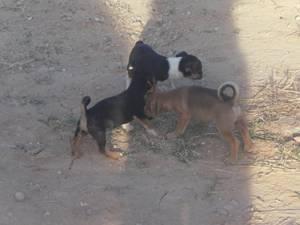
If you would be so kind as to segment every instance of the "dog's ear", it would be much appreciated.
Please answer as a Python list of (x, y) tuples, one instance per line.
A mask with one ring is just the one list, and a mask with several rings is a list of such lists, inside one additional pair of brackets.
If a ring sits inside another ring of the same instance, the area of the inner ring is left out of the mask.
[(178, 53), (177, 52), (176, 57), (183, 57), (188, 56), (187, 52), (183, 51)]

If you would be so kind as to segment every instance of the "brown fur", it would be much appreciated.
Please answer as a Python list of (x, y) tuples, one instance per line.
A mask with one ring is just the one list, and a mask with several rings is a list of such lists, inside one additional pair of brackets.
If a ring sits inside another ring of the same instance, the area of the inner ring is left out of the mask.
[(238, 140), (234, 135), (234, 129), (237, 128), (241, 133), (245, 149), (247, 150), (251, 148), (253, 144), (250, 137), (246, 120), (242, 114), (240, 106), (237, 104), (238, 94), (238, 89), (235, 97), (233, 98), (222, 99), (218, 94), (218, 90), (217, 90), (194, 86), (183, 87), (166, 92), (162, 92), (156, 91), (154, 87), (149, 91), (145, 108), (145, 113), (149, 116), (155, 116), (162, 112), (173, 111), (177, 113), (178, 119), (175, 131), (167, 134), (167, 138), (177, 137), (183, 134), (185, 131), (192, 118), (198, 120), (206, 122), (212, 121), (216, 123), (217, 128), (224, 138), (230, 145), (231, 151), (231, 156), (232, 160), (237, 160), (239, 147), (240, 144)]

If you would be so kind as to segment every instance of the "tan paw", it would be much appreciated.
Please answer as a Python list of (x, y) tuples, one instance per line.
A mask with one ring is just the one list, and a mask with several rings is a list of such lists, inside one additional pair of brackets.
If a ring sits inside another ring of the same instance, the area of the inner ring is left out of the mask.
[(248, 142), (250, 143), (245, 143), (244, 148), (245, 152), (250, 153), (255, 153), (256, 152), (255, 149), (255, 144), (252, 142)]
[(110, 158), (116, 160), (118, 160), (124, 156), (124, 151), (120, 150), (122, 149), (117, 148), (114, 148), (105, 150), (105, 154)]
[(127, 124), (122, 124), (121, 126), (125, 131), (129, 132), (133, 130), (135, 128), (129, 123), (125, 123)]

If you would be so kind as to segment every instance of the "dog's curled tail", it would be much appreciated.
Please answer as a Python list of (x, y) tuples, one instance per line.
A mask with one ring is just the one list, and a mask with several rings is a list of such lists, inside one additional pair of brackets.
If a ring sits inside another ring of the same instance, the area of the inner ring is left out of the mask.
[(91, 102), (91, 98), (89, 96), (85, 96), (85, 98), (84, 96), (81, 102), (80, 111), (81, 115), (80, 116), (80, 121), (79, 126), (81, 131), (83, 131), (88, 132), (87, 125), (87, 115), (86, 117), (87, 105)]
[[(229, 81), (228, 82), (224, 82), (224, 83), (220, 85), (217, 91), (218, 97), (221, 101), (227, 102), (231, 101), (230, 102), (234, 103), (238, 100), (239, 96), (239, 87), (236, 83)], [(230, 91), (230, 92), (228, 91), (229, 89)]]

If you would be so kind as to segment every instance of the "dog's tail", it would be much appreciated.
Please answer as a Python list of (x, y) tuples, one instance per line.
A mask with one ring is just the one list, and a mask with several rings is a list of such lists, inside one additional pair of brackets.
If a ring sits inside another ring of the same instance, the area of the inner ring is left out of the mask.
[(80, 152), (78, 146), (82, 137), (86, 135), (88, 133), (87, 122), (87, 105), (91, 102), (91, 98), (89, 96), (85, 96), (82, 100), (81, 102), (80, 109), (81, 113), (80, 118), (77, 124), (76, 131), (75, 129), (74, 137), (71, 139), (70, 140), (71, 151), (72, 159), (69, 166), (69, 169), (71, 169), (75, 159), (80, 157)]
[(228, 82), (224, 82), (224, 83), (220, 85), (217, 91), (218, 98), (222, 101), (227, 102), (232, 102), (233, 104), (238, 100), (239, 96), (239, 87), (236, 83), (229, 81)]
[(80, 114), (81, 112), (80, 118), (79, 127), (81, 131), (88, 132), (87, 125), (87, 114), (86, 116), (87, 109), (87, 105), (91, 102), (91, 98), (89, 96), (85, 96), (85, 98), (84, 96), (81, 102), (80, 109)]

